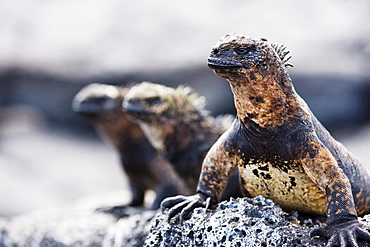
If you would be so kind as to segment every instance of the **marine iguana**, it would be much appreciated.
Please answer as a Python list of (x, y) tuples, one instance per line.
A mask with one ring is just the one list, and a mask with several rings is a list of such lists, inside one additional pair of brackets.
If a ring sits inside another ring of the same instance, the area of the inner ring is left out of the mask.
[[(111, 85), (101, 84), (94, 83), (83, 87), (74, 98), (72, 106), (73, 110), (85, 119), (94, 124), (95, 128), (102, 138), (112, 145), (118, 151), (121, 161), (122, 167), (128, 178), (132, 196), (129, 206), (143, 206), (145, 192), (148, 190), (155, 190), (157, 194), (151, 208), (155, 209), (159, 208), (160, 202), (165, 198), (172, 195), (176, 195), (181, 192), (189, 194), (183, 182), (176, 174), (166, 160), (161, 157), (148, 141), (139, 126), (131, 121), (121, 108), (122, 102), (124, 97), (129, 90), (129, 88)], [(121, 206), (112, 208), (114, 214), (119, 214)]]
[(233, 33), (225, 35), (213, 48), (208, 59), (208, 66), (218, 75), (227, 79), (233, 92), (237, 118), (230, 129), (222, 135), (209, 152), (204, 160), (196, 194), (191, 196), (179, 196), (166, 199), (162, 203), (162, 209), (169, 208), (168, 214), (170, 219), (180, 212), (180, 216), (186, 219), (195, 207), (213, 207), (219, 202), (231, 169), (238, 165), (245, 190), (252, 196), (260, 195), (273, 200), (287, 210), (296, 210), (300, 212), (327, 216), (326, 227), (313, 229), (310, 236), (320, 236), (328, 238), (327, 246), (358, 246), (357, 238), (370, 242), (370, 234), (362, 228), (357, 217), (370, 212), (370, 181), (368, 173), (360, 163), (341, 143), (337, 142), (316, 118), (302, 98), (296, 93), (287, 70), (289, 56), (284, 45), (270, 44), (263, 38), (259, 39)]
[[(180, 86), (175, 89), (167, 86), (149, 82), (142, 82), (132, 87), (125, 97), (123, 104), (124, 111), (134, 119), (139, 124), (149, 140), (152, 144), (173, 166), (178, 175), (184, 180), (194, 193), (196, 189), (203, 160), (207, 152), (215, 142), (231, 125), (234, 117), (228, 115), (213, 117), (205, 109), (205, 97), (197, 95), (191, 87)], [(225, 198), (241, 196), (241, 188), (237, 169), (235, 169), (232, 174), (230, 181), (224, 194)]]

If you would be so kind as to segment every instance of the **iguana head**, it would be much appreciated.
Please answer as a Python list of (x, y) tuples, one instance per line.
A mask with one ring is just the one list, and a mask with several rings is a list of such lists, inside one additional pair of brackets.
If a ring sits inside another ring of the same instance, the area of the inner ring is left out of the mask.
[(73, 100), (72, 107), (75, 112), (85, 119), (93, 123), (100, 136), (109, 143), (122, 150), (128, 146), (137, 145), (134, 143), (145, 143), (144, 139), (145, 139), (144, 135), (139, 126), (131, 121), (127, 115), (122, 110), (122, 103), (125, 96), (129, 89), (127, 87), (93, 83), (86, 86), (79, 91)]
[(121, 106), (123, 99), (124, 95), (128, 89), (121, 88), (121, 87), (111, 85), (101, 84), (94, 83), (86, 86), (80, 90), (74, 98), (72, 105), (72, 109), (77, 113), (83, 117), (92, 120), (96, 119), (108, 112), (114, 111), (118, 110), (121, 111)]
[(231, 34), (227, 34), (223, 37), (217, 43), (212, 49), (211, 53), (208, 59), (208, 66), (218, 75), (222, 77), (229, 78), (230, 76), (235, 77), (244, 77), (248, 75), (252, 77), (264, 77), (272, 73), (278, 68), (292, 65), (287, 62), (291, 57), (287, 57), (288, 51), (285, 51), (285, 46), (273, 44), (271, 45), (267, 43), (267, 39), (263, 38), (252, 38), (239, 34), (233, 33)]
[(123, 105), (123, 109), (135, 119), (140, 121), (149, 122), (156, 122), (165, 121), (173, 119), (181, 119), (184, 114), (190, 114), (196, 111), (202, 111), (205, 99), (191, 92), (194, 91), (189, 87), (180, 86), (177, 89), (149, 82), (142, 82), (132, 87), (126, 96)]
[(292, 66), (287, 61), (291, 58), (287, 56), (288, 52), (283, 45), (269, 44), (265, 38), (252, 38), (239, 34), (232, 34), (227, 34), (214, 46), (208, 59), (208, 66), (218, 75), (227, 79), (230, 84), (234, 97), (234, 102), (237, 110), (238, 118), (246, 123), (251, 121), (261, 127), (266, 127), (270, 128), (281, 125), (296, 114), (299, 114), (297, 106), (297, 98), (289, 75), (285, 66)]
[[(132, 87), (128, 92), (122, 105), (124, 112), (131, 116), (140, 126), (153, 146), (158, 150), (162, 151), (171, 149), (177, 145), (187, 145), (187, 139), (194, 139), (194, 137), (180, 133), (180, 129), (185, 129), (189, 132), (191, 128), (200, 128), (199, 123), (206, 113), (203, 109), (205, 99), (192, 92), (192, 88), (180, 86), (176, 89), (153, 83), (147, 82), (142, 82)], [(177, 138), (181, 139), (181, 144), (177, 144)], [(195, 124), (197, 120), (199, 124)]]

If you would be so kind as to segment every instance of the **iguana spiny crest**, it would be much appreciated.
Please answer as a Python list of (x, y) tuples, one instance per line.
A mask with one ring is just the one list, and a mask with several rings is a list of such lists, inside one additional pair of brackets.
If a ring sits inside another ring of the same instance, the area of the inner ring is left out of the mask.
[(181, 119), (181, 121), (186, 122), (191, 119), (203, 117), (208, 117), (209, 113), (204, 108), (206, 104), (205, 98), (199, 95), (190, 87), (180, 85), (179, 87), (173, 88), (162, 85), (149, 82), (142, 82), (132, 87), (126, 96), (123, 105), (124, 110), (129, 112), (137, 120), (150, 123), (161, 123), (174, 119)]

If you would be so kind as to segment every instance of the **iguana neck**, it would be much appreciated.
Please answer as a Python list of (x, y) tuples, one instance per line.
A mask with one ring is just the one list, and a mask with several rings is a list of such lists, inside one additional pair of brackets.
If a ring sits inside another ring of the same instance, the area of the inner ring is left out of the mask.
[[(211, 122), (199, 115), (194, 115), (191, 122), (185, 121), (177, 121), (176, 126), (174, 126), (175, 133), (172, 135), (173, 139), (172, 141), (165, 139), (165, 144), (167, 151), (169, 155), (176, 155), (176, 152), (185, 152), (193, 146), (203, 142), (207, 139), (211, 131), (212, 126)], [(197, 120), (194, 118), (200, 118)]]
[(289, 75), (278, 77), (270, 75), (263, 76), (256, 74), (249, 75), (251, 76), (227, 78), (230, 84), (234, 97), (234, 101), (238, 117), (245, 125), (251, 121), (263, 128), (271, 128), (283, 125), (287, 120), (295, 116), (300, 115), (300, 109), (297, 97), (289, 76)]
[[(211, 127), (211, 122), (196, 114), (194, 114), (191, 123), (180, 117), (176, 119), (166, 119), (165, 121), (161, 121), (161, 123), (149, 123), (151, 124), (144, 123), (140, 124), (143, 130), (147, 135), (150, 141), (154, 147), (164, 153), (168, 159), (170, 159), (178, 154), (175, 152), (183, 152), (191, 146), (196, 140), (201, 139), (205, 139), (208, 132)], [(196, 118), (199, 118), (199, 121), (196, 121)]]
[(144, 135), (141, 130), (140, 127), (133, 123), (125, 116), (119, 111), (115, 111), (110, 113), (106, 113), (100, 120), (96, 122), (96, 128), (103, 139), (121, 151), (123, 150), (127, 150), (132, 147), (137, 147), (141, 143), (143, 143)]

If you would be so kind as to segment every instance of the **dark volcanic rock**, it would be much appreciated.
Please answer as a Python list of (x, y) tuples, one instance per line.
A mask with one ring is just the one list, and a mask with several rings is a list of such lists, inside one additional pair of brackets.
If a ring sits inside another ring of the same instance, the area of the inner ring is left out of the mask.
[[(130, 208), (127, 212), (130, 216), (118, 219), (111, 215), (97, 212), (96, 208), (101, 206), (101, 197), (90, 200), (85, 199), (80, 202), (64, 207), (40, 211), (8, 219), (0, 219), (0, 247), (31, 247), (35, 246), (64, 247), (90, 246), (115, 247), (161, 246), (165, 247), (172, 246), (297, 246), (325, 246), (325, 239), (310, 239), (309, 232), (313, 227), (321, 224), (317, 218), (304, 218), (296, 213), (288, 214), (270, 200), (260, 197), (252, 199), (246, 198), (233, 199), (220, 203), (215, 210), (196, 209), (190, 219), (181, 223), (177, 217), (171, 220), (171, 225), (167, 221), (167, 215), (156, 211), (146, 211)], [(366, 216), (361, 220), (369, 228), (370, 216)]]
[(233, 199), (220, 203), (218, 207), (213, 211), (207, 211), (202, 208), (197, 208), (194, 212), (190, 219), (181, 223), (178, 218), (171, 219), (171, 224), (167, 223), (167, 218), (166, 214), (158, 214), (154, 220), (151, 232), (145, 242), (145, 246), (253, 246), (325, 246), (325, 240), (321, 239), (311, 239), (308, 232), (315, 226), (322, 224), (316, 219), (306, 218), (301, 226), (297, 213), (291, 214), (286, 213), (277, 205), (270, 200), (260, 197), (252, 199), (246, 198)]

